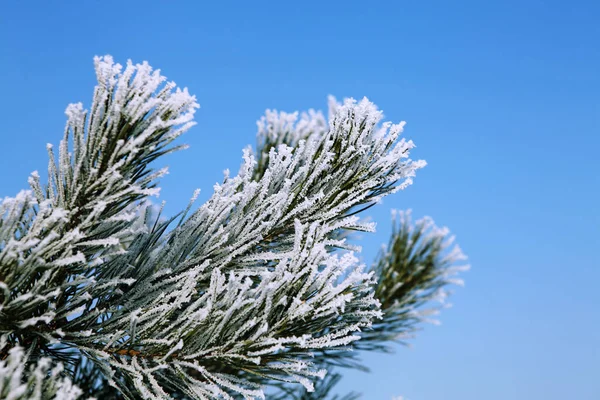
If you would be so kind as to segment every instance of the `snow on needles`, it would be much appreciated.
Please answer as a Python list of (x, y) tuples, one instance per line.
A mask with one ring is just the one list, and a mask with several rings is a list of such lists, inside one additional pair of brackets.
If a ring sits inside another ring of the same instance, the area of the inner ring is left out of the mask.
[[(159, 193), (155, 183), (167, 170), (152, 171), (149, 162), (183, 146), (169, 147), (173, 140), (191, 127), (198, 103), (185, 89), (179, 89), (146, 63), (121, 66), (109, 56), (94, 58), (98, 82), (89, 112), (79, 102), (66, 108), (67, 125), (57, 156), (49, 145), (48, 186), (42, 186), (37, 171), (29, 179), (32, 190), (0, 203), (0, 289), (28, 297), (3, 296), (0, 310), (22, 327), (61, 326), (43, 330), (44, 339), (76, 346), (102, 370), (110, 383), (131, 398), (134, 390), (148, 399), (163, 399), (171, 386), (194, 398), (264, 399), (261, 378), (298, 383), (313, 391), (313, 381), (327, 372), (311, 361), (317, 351), (348, 349), (383, 313), (373, 291), (375, 275), (360, 264), (351, 250), (359, 247), (347, 242), (347, 231), (374, 231), (374, 225), (360, 221), (354, 213), (411, 184), (416, 171), (426, 163), (408, 158), (414, 144), (400, 137), (404, 124), (382, 123), (382, 114), (370, 100), (329, 100), (328, 121), (321, 112), (289, 113), (270, 111), (258, 122), (258, 150), (245, 149), (237, 176), (227, 174), (210, 199), (168, 232), (169, 220), (162, 219), (143, 199)], [(0, 362), (0, 367), (20, 382), (21, 371), (15, 365), (25, 354), (13, 349), (9, 358)], [(62, 379), (55, 390), (75, 394), (78, 390)], [(41, 374), (62, 364), (43, 365), (37, 365)], [(25, 311), (38, 307), (36, 317)]]

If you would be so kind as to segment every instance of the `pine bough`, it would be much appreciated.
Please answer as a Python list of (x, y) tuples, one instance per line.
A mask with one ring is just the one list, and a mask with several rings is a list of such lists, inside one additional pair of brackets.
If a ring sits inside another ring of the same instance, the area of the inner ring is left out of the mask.
[(193, 125), (196, 99), (145, 64), (120, 66), (107, 56), (95, 59), (97, 82), (90, 112), (78, 104), (67, 107), (67, 124), (57, 154), (49, 144), (48, 184), (42, 184), (37, 171), (29, 178), (30, 189), (0, 203), (0, 398), (142, 398), (237, 399), (291, 398), (324, 399), (339, 377), (332, 367), (362, 367), (350, 349), (387, 350), (390, 341), (404, 340), (431, 312), (421, 307), (433, 299), (443, 300), (447, 293), (444, 288), (462, 268), (453, 265), (464, 257), (457, 246), (451, 251), (448, 232), (427, 219), (411, 224), (408, 213), (401, 213), (389, 244), (371, 269), (361, 265), (353, 253), (361, 249), (349, 241), (352, 231), (374, 231), (374, 225), (362, 222), (357, 215), (386, 196), (410, 185), (417, 169), (426, 163), (408, 158), (414, 143), (399, 138), (404, 124), (381, 123), (382, 113), (368, 100), (330, 101), (328, 120), (319, 112), (289, 114), (270, 110), (259, 122), (256, 153), (247, 147), (237, 175), (227, 173), (206, 204), (192, 211), (194, 198), (184, 213), (167, 220), (146, 199), (159, 193), (156, 182), (167, 170), (153, 171), (149, 165), (162, 155), (181, 149), (170, 144)]

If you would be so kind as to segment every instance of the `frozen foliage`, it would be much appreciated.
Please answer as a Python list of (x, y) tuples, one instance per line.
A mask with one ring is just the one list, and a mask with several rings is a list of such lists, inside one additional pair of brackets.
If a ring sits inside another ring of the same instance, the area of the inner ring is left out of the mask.
[(420, 321), (439, 324), (438, 320), (430, 318), (439, 313), (439, 307), (422, 308), (431, 302), (437, 302), (446, 308), (451, 305), (445, 302), (450, 293), (446, 288), (448, 284), (463, 285), (463, 281), (454, 277), (459, 273), (469, 269), (469, 265), (456, 265), (466, 259), (459, 246), (454, 244), (454, 237), (449, 234), (448, 228), (436, 226), (429, 216), (412, 223), (410, 210), (405, 212), (393, 210), (393, 230), (389, 245), (383, 248), (373, 268), (378, 281), (375, 291), (376, 297), (380, 300), (384, 318), (377, 322), (358, 345), (360, 349), (370, 350), (377, 349), (386, 350), (385, 342), (394, 340), (402, 342), (411, 336)]
[[(69, 377), (61, 375), (64, 366), (60, 363), (54, 363), (50, 358), (44, 357), (32, 363), (27, 362), (30, 354), (26, 354), (23, 348), (19, 346), (14, 346), (7, 350), (7, 355), (0, 362), (0, 397), (7, 400), (28, 399), (50, 399), (73, 400), (81, 398), (82, 390), (73, 384)], [(7, 346), (7, 335), (1, 335), (0, 340), (0, 350), (5, 350)]]
[(428, 314), (419, 307), (430, 299), (442, 297), (460, 250), (443, 256), (447, 231), (437, 229), (428, 219), (413, 226), (403, 221), (391, 240), (391, 246), (373, 269), (360, 264), (354, 254), (360, 248), (348, 241), (348, 231), (374, 231), (374, 225), (362, 222), (356, 214), (411, 184), (416, 171), (426, 163), (408, 158), (414, 143), (400, 137), (404, 124), (382, 123), (382, 114), (370, 101), (348, 99), (340, 104), (330, 97), (329, 119), (312, 110), (304, 114), (269, 111), (258, 123), (256, 154), (247, 147), (237, 176), (226, 175), (207, 202), (192, 212), (192, 203), (178, 219), (165, 219), (144, 199), (159, 192), (155, 182), (167, 170), (152, 171), (148, 165), (162, 155), (182, 147), (168, 147), (173, 140), (192, 126), (196, 100), (144, 63), (123, 68), (108, 56), (94, 59), (98, 81), (90, 113), (79, 104), (67, 107), (68, 122), (56, 157), (49, 144), (48, 184), (43, 186), (36, 171), (28, 179), (32, 190), (1, 201), (0, 211), (0, 394), (9, 398), (103, 396), (132, 398), (265, 399), (265, 386), (275, 386), (287, 397), (299, 392), (298, 398), (324, 398), (337, 380), (335, 373), (322, 381), (331, 366), (356, 366), (351, 348), (379, 349), (384, 341), (397, 339)]

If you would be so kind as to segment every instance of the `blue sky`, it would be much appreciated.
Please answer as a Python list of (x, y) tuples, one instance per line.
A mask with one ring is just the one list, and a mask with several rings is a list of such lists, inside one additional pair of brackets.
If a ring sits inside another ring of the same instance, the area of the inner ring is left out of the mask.
[(161, 183), (169, 214), (184, 207), (195, 188), (202, 188), (201, 200), (207, 199), (225, 167), (237, 171), (243, 146), (254, 143), (255, 123), (267, 107), (289, 111), (326, 107), (326, 96), (371, 98), (393, 122), (407, 120), (405, 136), (416, 141), (414, 156), (429, 161), (410, 188), (386, 200), (369, 215), (380, 224), (377, 234), (363, 235), (364, 260), (369, 263), (390, 231), (389, 209), (413, 208), (415, 216), (431, 215), (439, 224), (450, 226), (474, 268), (465, 275), (466, 288), (456, 288), (452, 308), (443, 312), (440, 326), (426, 326), (409, 349), (399, 347), (395, 355), (364, 355), (372, 374), (348, 371), (339, 391), (360, 390), (367, 399), (387, 399), (400, 394), (411, 400), (600, 399), (600, 266), (600, 158), (598, 154), (600, 119), (600, 4), (590, 1), (410, 1), (197, 2), (119, 1), (3, 2), (0, 8), (0, 76), (4, 77), (0, 102), (0, 196), (13, 195), (25, 186), (29, 172), (45, 169), (45, 143), (58, 143), (63, 132), (66, 104), (81, 101), (88, 107), (95, 82), (91, 57), (110, 53), (118, 62), (146, 60), (196, 95), (202, 107), (197, 114), (198, 125), (181, 139), (192, 147), (165, 160), (172, 172)]

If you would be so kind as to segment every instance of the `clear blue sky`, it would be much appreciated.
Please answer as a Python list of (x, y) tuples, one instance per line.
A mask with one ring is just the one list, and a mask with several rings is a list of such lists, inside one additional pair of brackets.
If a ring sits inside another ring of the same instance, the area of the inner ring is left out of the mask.
[(442, 313), (442, 326), (427, 326), (413, 342), (414, 349), (399, 348), (395, 355), (369, 355), (364, 357), (374, 373), (348, 372), (339, 390), (364, 392), (365, 399), (388, 399), (401, 394), (412, 400), (600, 399), (600, 187), (600, 23), (600, 4), (593, 1), (395, 1), (208, 2), (184, 1), (4, 1), (0, 7), (1, 78), (0, 196), (12, 195), (25, 186), (29, 172), (46, 168), (45, 143), (60, 141), (65, 119), (63, 112), (68, 103), (80, 101), (89, 106), (95, 80), (91, 57), (111, 53), (118, 62), (146, 60), (195, 94), (202, 106), (197, 115), (198, 124), (183, 138), (192, 148), (167, 159), (172, 171), (161, 183), (170, 214), (184, 207), (195, 188), (202, 188), (201, 200), (207, 198), (226, 167), (237, 171), (243, 145), (254, 143), (255, 121), (267, 107), (288, 110), (326, 107), (326, 94), (371, 98), (392, 121), (407, 120), (406, 135), (418, 145), (413, 154), (430, 162), (408, 190), (389, 198), (370, 214), (380, 227), (377, 234), (364, 235), (364, 258), (368, 263), (389, 233), (389, 209), (413, 208), (415, 216), (430, 215), (439, 223), (451, 227), (474, 268), (464, 276), (468, 286), (455, 290), (454, 307)]

